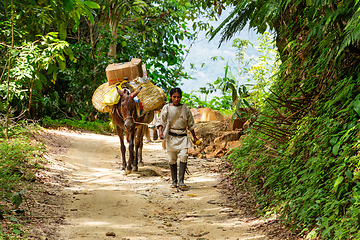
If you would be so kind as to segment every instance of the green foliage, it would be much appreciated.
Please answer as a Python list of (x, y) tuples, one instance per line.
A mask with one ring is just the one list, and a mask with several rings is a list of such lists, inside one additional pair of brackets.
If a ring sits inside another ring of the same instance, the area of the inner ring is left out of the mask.
[(106, 134), (113, 132), (110, 122), (105, 122), (97, 120), (92, 121), (94, 122), (86, 121), (85, 119), (85, 115), (82, 120), (61, 119), (57, 119), (53, 120), (52, 119), (48, 117), (44, 118), (41, 125), (47, 128), (53, 128), (66, 127), (70, 129), (77, 130), (84, 130), (93, 132), (97, 133)]
[[(99, 1), (95, 2), (75, 0), (59, 1), (39, 1), (33, 2), (27, 1), (14, 1), (14, 48), (10, 64), (12, 68), (9, 85), (9, 97), (11, 109), (16, 109), (18, 115), (26, 107), (30, 118), (41, 118), (45, 115), (54, 118), (71, 118), (80, 120), (84, 114), (89, 122), (95, 119), (106, 119), (106, 114), (97, 113), (91, 102), (91, 98), (96, 88), (106, 81), (105, 67), (110, 63), (130, 61), (134, 57), (141, 58), (147, 67), (150, 79), (166, 92), (172, 87), (178, 86), (183, 78), (191, 78), (181, 67), (187, 50), (181, 41), (187, 38), (194, 38), (197, 34), (191, 33), (184, 22), (188, 19), (194, 20), (194, 29), (206, 29), (209, 25), (195, 19), (202, 5), (198, 2), (186, 1), (129, 1), (125, 2), (117, 1)], [(12, 29), (10, 0), (0, 4), (0, 54), (7, 57), (10, 50)], [(0, 101), (3, 106), (7, 91), (7, 75), (6, 70), (0, 80)], [(117, 54), (113, 58), (108, 49), (115, 44)], [(6, 66), (8, 62), (6, 58), (0, 58), (1, 65)], [(0, 106), (0, 110), (5, 109)]]
[[(258, 45), (256, 46), (251, 43), (248, 40), (236, 39), (232, 42), (236, 52), (237, 69), (233, 70), (231, 68), (228, 61), (224, 69), (224, 77), (220, 77), (213, 82), (215, 83), (208, 83), (206, 87), (200, 88), (199, 92), (205, 94), (205, 103), (208, 94), (215, 92), (219, 89), (221, 93), (220, 102), (218, 97), (214, 97), (209, 103), (205, 104), (216, 110), (228, 109), (228, 112), (233, 114), (233, 118), (237, 117), (242, 119), (242, 115), (249, 115), (242, 109), (251, 108), (261, 109), (264, 103), (265, 99), (269, 92), (269, 87), (274, 80), (274, 76), (279, 66), (279, 61), (276, 61), (277, 52), (275, 47), (275, 43), (270, 33), (266, 32), (258, 38)], [(256, 48), (261, 55), (255, 59), (251, 59), (244, 63), (244, 61), (246, 50), (249, 45)], [(244, 82), (244, 80), (249, 83), (242, 84), (239, 82)], [(214, 56), (214, 61), (218, 60), (218, 58)]]
[(281, 64), (273, 84), (265, 95), (260, 114), (238, 151), (234, 151), (230, 158), (240, 180), (248, 190), (254, 192), (260, 205), (260, 210), (267, 211), (271, 209), (276, 212), (287, 226), (304, 237), (327, 239), (359, 239), (360, 226), (359, 219), (359, 118), (359, 63), (359, 36), (357, 31), (360, 2), (355, 1), (252, 1), (236, 1), (234, 10), (226, 20), (214, 33), (222, 30), (222, 40), (228, 39), (247, 24), (261, 32), (269, 29), (275, 32), (277, 45), (280, 54)]
[(11, 123), (9, 130), (9, 139), (5, 140), (3, 136), (0, 137), (0, 198), (1, 202), (0, 207), (0, 219), (7, 218), (11, 223), (6, 229), (1, 227), (0, 228), (0, 239), (24, 239), (28, 233), (23, 228), (18, 217), (12, 213), (16, 213), (23, 212), (23, 209), (18, 209), (26, 198), (25, 197), (25, 191), (31, 188), (30, 183), (25, 181), (25, 174), (29, 171), (35, 171), (40, 168), (39, 162), (43, 161), (42, 155), (46, 151), (43, 145), (33, 139), (33, 131), (36, 131), (36, 127), (26, 122), (20, 122), (16, 123)]
[(29, 239), (27, 238), (23, 238), (27, 236), (27, 230), (23, 230), (22, 227), (22, 225), (18, 224), (10, 224), (10, 229), (7, 230), (3, 229), (0, 225), (0, 240), (10, 240), (25, 239)]
[(215, 96), (209, 101), (202, 101), (200, 97), (196, 95), (196, 92), (191, 92), (190, 94), (184, 93), (183, 92), (182, 102), (186, 104), (190, 108), (209, 107), (216, 110), (217, 110), (224, 115), (229, 115), (233, 113), (233, 111), (231, 108), (231, 96), (228, 96), (224, 95), (220, 97)]
[(7, 141), (3, 139), (0, 143), (0, 156), (2, 160), (0, 163), (0, 185), (2, 190), (0, 197), (5, 199), (9, 197), (10, 192), (16, 190), (19, 183), (23, 178), (23, 171), (25, 171), (29, 160), (33, 160), (40, 158), (41, 154), (44, 150), (43, 145), (34, 145), (31, 143), (29, 138), (26, 134), (26, 130), (22, 129), (23, 133), (17, 133), (23, 135), (19, 135), (15, 138), (14, 136)]

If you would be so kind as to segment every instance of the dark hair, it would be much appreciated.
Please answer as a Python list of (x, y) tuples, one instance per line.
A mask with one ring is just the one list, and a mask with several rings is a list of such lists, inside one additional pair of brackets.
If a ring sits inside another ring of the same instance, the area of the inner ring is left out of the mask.
[(172, 101), (171, 96), (175, 93), (179, 93), (182, 97), (182, 90), (180, 88), (176, 87), (174, 89), (173, 87), (170, 91), (170, 102), (169, 100), (170, 104)]

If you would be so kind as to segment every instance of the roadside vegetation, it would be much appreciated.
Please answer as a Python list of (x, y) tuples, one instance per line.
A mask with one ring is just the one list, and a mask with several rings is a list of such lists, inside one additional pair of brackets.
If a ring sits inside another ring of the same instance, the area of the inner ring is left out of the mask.
[[(83, 129), (100, 133), (112, 132), (108, 114), (98, 113), (92, 105), (91, 98), (96, 88), (106, 81), (104, 73), (108, 63), (129, 61), (133, 57), (141, 59), (146, 64), (150, 79), (166, 93), (173, 87), (180, 85), (182, 80), (192, 77), (181, 67), (188, 50), (182, 43), (183, 39), (195, 40), (198, 31), (207, 31), (210, 37), (221, 33), (221, 41), (232, 41), (237, 55), (236, 59), (224, 59), (214, 56), (213, 61), (235, 61), (239, 68), (231, 69), (227, 63), (222, 77), (198, 90), (184, 94), (184, 101), (191, 107), (210, 107), (234, 118), (244, 117), (242, 110), (248, 108), (256, 109), (254, 114), (244, 115), (252, 121), (240, 148), (226, 159), (232, 164), (235, 188), (251, 192), (257, 203), (260, 216), (272, 215), (276, 221), (300, 236), (310, 239), (360, 239), (359, 131), (360, 125), (359, 55), (360, 3), (356, 1), (307, 1), (303, 0), (279, 1), (209, 1), (147, 1), (133, 0), (124, 5), (121, 1), (82, 1), (78, 0), (32, 1), (5, 0), (0, 3), (0, 109), (1, 113), (0, 166), (0, 220), (11, 221), (10, 228), (0, 229), (0, 239), (25, 238), (26, 234), (16, 217), (19, 206), (25, 203), (32, 170), (39, 168), (44, 147), (32, 139), (33, 121), (50, 128), (65, 126), (76, 130)], [(256, 44), (232, 37), (247, 25), (262, 35)], [(216, 30), (208, 22), (198, 21), (200, 15), (208, 19), (215, 19), (228, 7), (233, 11)], [(258, 59), (244, 61), (247, 47), (256, 47), (260, 53)], [(208, 94), (218, 92), (217, 98), (207, 99)], [(188, 20), (194, 22), (191, 30), (187, 25)]]
[(33, 189), (33, 185), (36, 180), (36, 171), (42, 168), (45, 161), (43, 155), (46, 151), (45, 147), (42, 143), (35, 140), (33, 135), (39, 128), (35, 124), (23, 121), (11, 124), (8, 139), (5, 139), (2, 133), (0, 140), (0, 200), (0, 220), (3, 221), (0, 228), (0, 239), (24, 239), (27, 235), (27, 230), (22, 227), (23, 221), (29, 220), (23, 218), (23, 213), (31, 211), (31, 207), (25, 203), (27, 203), (26, 195), (32, 194)]
[(270, 29), (274, 33), (281, 63), (278, 71), (257, 116), (240, 148), (229, 157), (233, 165), (235, 181), (239, 191), (244, 190), (252, 192), (259, 206), (259, 215), (272, 214), (276, 220), (299, 235), (308, 239), (360, 239), (359, 206), (360, 202), (359, 163), (360, 91), (359, 86), (359, 1), (271, 1), (247, 1), (239, 0), (234, 5), (234, 10), (226, 20), (215, 32), (221, 31), (224, 40), (231, 38), (239, 29), (233, 26), (244, 26), (248, 24), (262, 33)]

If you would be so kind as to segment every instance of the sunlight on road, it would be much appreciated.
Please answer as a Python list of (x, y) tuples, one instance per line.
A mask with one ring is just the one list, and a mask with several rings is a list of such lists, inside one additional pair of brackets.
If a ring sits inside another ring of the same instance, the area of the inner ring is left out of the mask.
[(121, 171), (119, 143), (118, 137), (84, 133), (60, 132), (69, 139), (69, 145), (65, 157), (70, 184), (63, 191), (68, 196), (66, 206), (68, 210), (65, 224), (61, 231), (63, 239), (104, 239), (107, 232), (114, 232), (117, 236), (128, 239), (149, 239), (153, 240), (164, 239), (170, 240), (187, 239), (268, 239), (262, 234), (246, 231), (255, 222), (242, 220), (238, 212), (230, 207), (226, 207), (226, 199), (218, 192), (217, 185), (219, 173), (212, 170), (217, 167), (217, 162), (204, 159), (189, 159), (188, 165), (191, 175), (186, 175), (185, 182), (189, 187), (188, 192), (170, 188), (170, 175), (165, 151), (161, 148), (161, 141), (145, 143), (143, 149), (144, 166), (139, 166), (139, 171), (126, 175)]

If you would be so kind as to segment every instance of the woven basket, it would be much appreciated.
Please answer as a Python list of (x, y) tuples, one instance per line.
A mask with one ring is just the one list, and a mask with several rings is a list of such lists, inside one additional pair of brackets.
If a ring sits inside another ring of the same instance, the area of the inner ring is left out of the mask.
[(139, 92), (138, 97), (140, 101), (141, 101), (144, 108), (144, 111), (154, 110), (158, 110), (162, 108), (165, 104), (166, 102), (166, 98), (165, 94), (162, 89), (153, 84), (148, 78), (137, 78), (133, 80), (136, 84), (143, 87), (143, 89)]
[(114, 86), (109, 86), (109, 84), (108, 83), (104, 83), (97, 88), (94, 93), (92, 99), (93, 106), (100, 112), (107, 113), (105, 112), (111, 113), (114, 106), (106, 105), (103, 103), (104, 97), (106, 94), (114, 88)]

